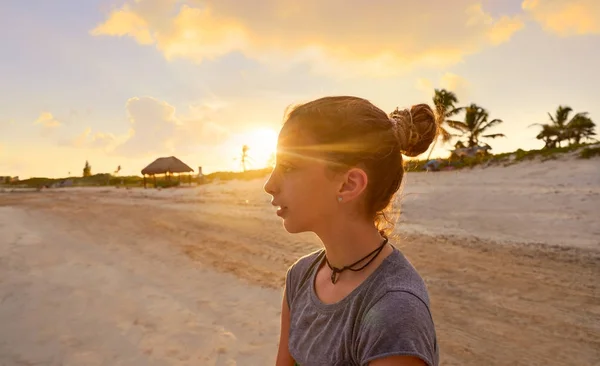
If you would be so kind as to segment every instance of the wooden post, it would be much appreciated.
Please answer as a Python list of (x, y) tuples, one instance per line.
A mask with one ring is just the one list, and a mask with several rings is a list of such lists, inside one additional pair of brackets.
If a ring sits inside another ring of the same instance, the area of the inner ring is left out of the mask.
[(148, 188), (146, 186), (146, 174), (143, 174), (143, 177), (144, 189)]
[(153, 174), (154, 182), (154, 188), (157, 188), (156, 183), (156, 176), (157, 175)]

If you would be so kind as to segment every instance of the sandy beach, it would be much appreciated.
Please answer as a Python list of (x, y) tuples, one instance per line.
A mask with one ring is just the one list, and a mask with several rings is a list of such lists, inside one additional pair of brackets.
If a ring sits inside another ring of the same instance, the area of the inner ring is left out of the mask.
[[(163, 190), (126, 189), (113, 187), (49, 189), (38, 192), (25, 190), (0, 192), (0, 365), (273, 365), (278, 339), (282, 287), (286, 270), (296, 259), (320, 246), (313, 234), (287, 235), (262, 189), (264, 179)], [(417, 268), (428, 284), (441, 350), (442, 365), (599, 365), (600, 357), (600, 159), (580, 160), (568, 156), (555, 160), (458, 171), (408, 174), (400, 199), (402, 215), (396, 227), (394, 242)]]

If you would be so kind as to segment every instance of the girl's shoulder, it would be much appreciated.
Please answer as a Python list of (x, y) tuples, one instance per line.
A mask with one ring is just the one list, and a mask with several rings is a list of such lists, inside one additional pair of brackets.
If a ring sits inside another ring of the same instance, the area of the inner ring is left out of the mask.
[(382, 288), (382, 295), (388, 292), (395, 292), (399, 291), (411, 293), (416, 296), (429, 305), (429, 298), (426, 283), (418, 271), (399, 249), (394, 248), (394, 252), (386, 260), (381, 272), (381, 278), (377, 279)]
[(319, 249), (301, 257), (294, 262), (287, 270), (285, 281), (285, 293), (288, 305), (291, 310), (293, 300), (302, 287), (309, 283), (308, 279), (309, 279), (312, 272), (318, 265), (325, 253), (324, 249)]
[(314, 251), (299, 258), (290, 266), (289, 270), (300, 270), (304, 268), (310, 267), (314, 262), (318, 262), (324, 254), (324, 248), (319, 249)]
[(324, 253), (324, 249), (320, 249), (312, 252), (299, 258), (288, 268), (286, 276), (286, 288), (296, 291), (305, 283), (313, 269), (318, 266), (319, 262), (323, 259)]

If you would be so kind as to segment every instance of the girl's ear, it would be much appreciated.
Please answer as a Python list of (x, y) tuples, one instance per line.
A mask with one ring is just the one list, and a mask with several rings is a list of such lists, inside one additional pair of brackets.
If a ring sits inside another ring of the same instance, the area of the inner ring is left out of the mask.
[(361, 169), (357, 168), (352, 168), (344, 174), (342, 184), (338, 192), (337, 196), (340, 197), (342, 202), (348, 202), (353, 200), (360, 196), (366, 188), (368, 183), (368, 177), (365, 171)]

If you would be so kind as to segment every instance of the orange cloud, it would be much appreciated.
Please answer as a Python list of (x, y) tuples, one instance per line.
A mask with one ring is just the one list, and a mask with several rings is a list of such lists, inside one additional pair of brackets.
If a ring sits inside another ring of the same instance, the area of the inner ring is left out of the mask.
[(461, 61), (464, 56), (506, 41), (524, 25), (518, 17), (494, 18), (471, 0), (440, 1), (436, 3), (417, 1), (367, 3), (350, 6), (343, 0), (318, 1), (308, 0), (301, 3), (290, 0), (266, 0), (259, 2), (240, 0), (205, 1), (189, 0), (178, 9), (170, 0), (172, 16), (168, 17), (164, 2), (145, 0), (132, 3), (112, 12), (106, 21), (91, 31), (92, 35), (128, 35), (142, 44), (154, 44), (168, 59), (185, 58), (199, 62), (234, 52), (240, 52), (249, 57), (276, 67), (284, 67), (298, 63), (308, 63), (318, 72), (342, 75), (367, 74), (377, 76), (399, 74), (415, 66), (444, 66)]
[(59, 121), (55, 119), (51, 112), (42, 112), (38, 118), (34, 123), (37, 124), (41, 125), (45, 128), (54, 128), (58, 127), (62, 125)]
[(140, 16), (129, 10), (127, 6), (123, 6), (125, 7), (112, 13), (110, 18), (103, 24), (92, 30), (91, 35), (102, 35), (121, 36), (128, 35), (134, 38), (139, 44), (152, 44), (154, 40), (150, 33), (147, 22)]
[(200, 105), (190, 106), (190, 113), (186, 115), (177, 114), (175, 107), (166, 102), (150, 97), (134, 97), (127, 101), (126, 108), (130, 123), (129, 134), (115, 148), (115, 153), (130, 156), (143, 156), (148, 154), (185, 152), (191, 148), (201, 145), (219, 144), (223, 141), (228, 133), (226, 129), (212, 121), (212, 112), (218, 108), (209, 103)]
[(417, 79), (416, 84), (416, 89), (428, 96), (433, 96), (433, 90), (441, 88), (454, 92), (458, 98), (460, 103), (466, 103), (466, 101), (470, 95), (470, 91), (471, 83), (464, 78), (451, 72), (445, 72), (437, 83), (433, 83), (431, 80), (424, 78)]
[(544, 29), (553, 33), (563, 36), (581, 35), (590, 34), (600, 34), (600, 2), (597, 0), (524, 0), (521, 7), (532, 16), (534, 20), (540, 23)]
[(484, 29), (485, 36), (490, 43), (494, 45), (497, 45), (508, 41), (514, 33), (523, 28), (524, 24), (518, 17), (511, 17), (505, 16), (495, 19), (489, 14), (484, 11), (480, 3), (471, 5), (467, 9), (467, 13), (469, 17), (467, 21), (467, 26), (477, 28)]
[(92, 130), (89, 126), (83, 133), (77, 136), (72, 140), (71, 140), (69, 145), (74, 147), (83, 148), (89, 148), (108, 149), (116, 143), (117, 139), (113, 134), (105, 133), (100, 132), (92, 133)]
[(469, 97), (469, 91), (471, 84), (464, 78), (458, 75), (451, 73), (447, 72), (442, 76), (440, 84), (441, 87), (454, 92), (460, 98), (459, 100)]

